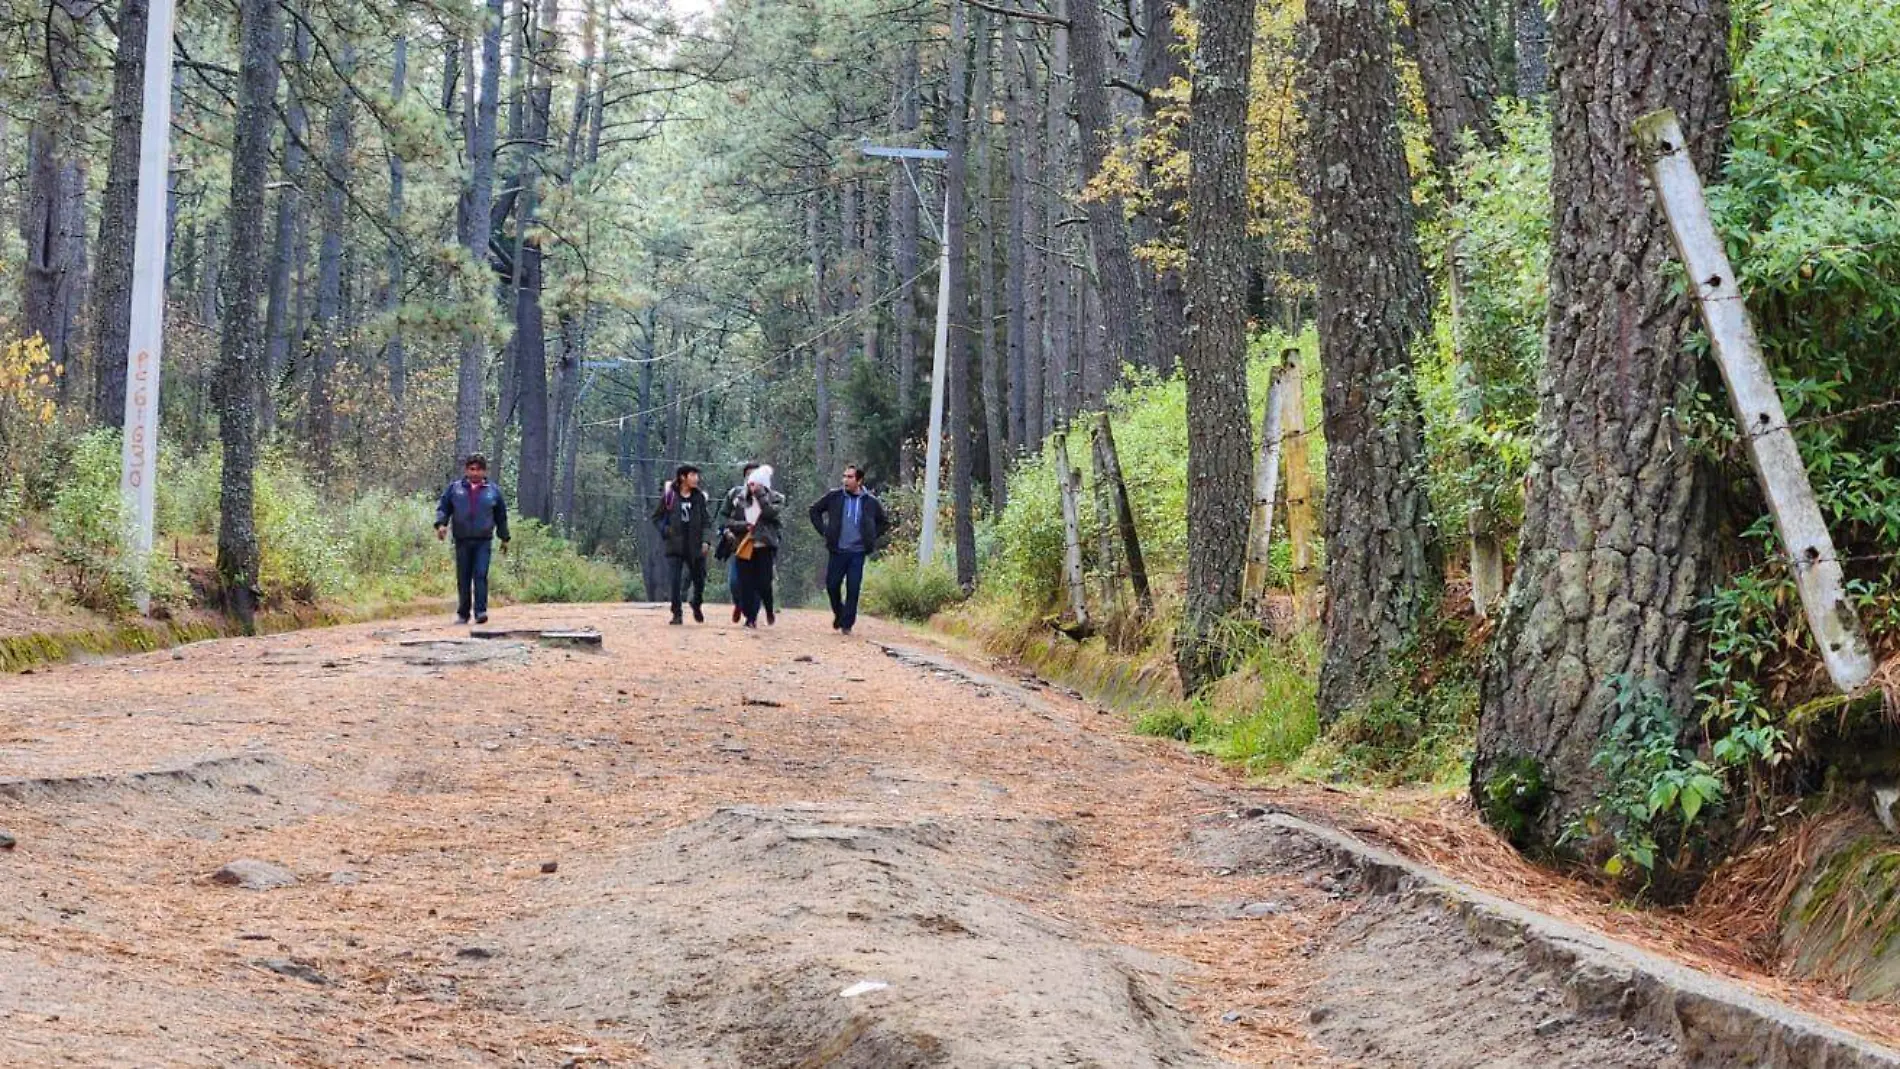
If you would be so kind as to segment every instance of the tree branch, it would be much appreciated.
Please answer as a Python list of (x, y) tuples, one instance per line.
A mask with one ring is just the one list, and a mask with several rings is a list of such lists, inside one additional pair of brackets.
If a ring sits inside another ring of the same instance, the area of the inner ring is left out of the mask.
[(1000, 16), (1067, 28), (1069, 24), (1068, 20), (1059, 16), (1038, 12), (1006, 7), (981, 0), (963, 0), (970, 6)]

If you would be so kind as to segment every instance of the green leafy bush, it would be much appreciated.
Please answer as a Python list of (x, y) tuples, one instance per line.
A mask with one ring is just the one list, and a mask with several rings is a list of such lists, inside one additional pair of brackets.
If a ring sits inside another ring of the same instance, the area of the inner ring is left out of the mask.
[(1428, 681), (1419, 670), (1402, 663), (1365, 701), (1342, 714), (1303, 759), (1306, 768), (1320, 778), (1388, 785), (1419, 782), (1447, 784), (1466, 781), (1479, 704), (1478, 683), (1466, 664), (1451, 662), (1441, 666), (1445, 673)]
[(255, 517), (260, 553), (260, 585), (269, 597), (284, 597), (310, 604), (341, 593), (346, 587), (344, 548), (333, 527), (329, 512), (305, 470), (282, 457), (272, 456), (260, 467), (255, 480)]
[(920, 567), (911, 560), (900, 558), (894, 560), (887, 554), (882, 559), (868, 563), (864, 578), (863, 598), (866, 611), (877, 616), (913, 621), (926, 621), (947, 606), (961, 600), (964, 595), (952, 572), (940, 565)]
[(128, 551), (128, 521), (120, 491), (121, 441), (117, 432), (99, 429), (78, 439), (53, 499), (48, 520), (57, 566), (75, 602), (100, 612), (115, 613), (130, 609), (137, 578), (134, 561)]
[(512, 543), (506, 556), (497, 551), (491, 573), (491, 589), (499, 599), (527, 603), (565, 603), (619, 601), (626, 593), (627, 578), (614, 563), (582, 556), (565, 540), (539, 521), (523, 520), (511, 524)]

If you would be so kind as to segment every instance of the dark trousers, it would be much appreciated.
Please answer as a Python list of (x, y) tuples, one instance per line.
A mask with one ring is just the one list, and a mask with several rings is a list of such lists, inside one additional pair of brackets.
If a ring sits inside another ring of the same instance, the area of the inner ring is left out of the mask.
[(826, 586), (836, 625), (839, 629), (848, 630), (855, 625), (866, 557), (867, 553), (854, 551), (832, 551), (829, 556), (826, 577)]
[(677, 615), (681, 613), (687, 586), (691, 586), (690, 604), (696, 608), (701, 605), (706, 581), (706, 562), (703, 555), (696, 555), (690, 558), (668, 557), (671, 574), (671, 605), (673, 613)]
[(775, 548), (755, 547), (750, 559), (737, 560), (740, 594), (739, 603), (743, 617), (748, 624), (756, 623), (761, 607), (773, 604), (773, 573)]
[(486, 615), (488, 607), (488, 576), (492, 552), (492, 540), (485, 538), (455, 540), (455, 548), (458, 600), (457, 616), (465, 618), (471, 616), (471, 606), (475, 615)]

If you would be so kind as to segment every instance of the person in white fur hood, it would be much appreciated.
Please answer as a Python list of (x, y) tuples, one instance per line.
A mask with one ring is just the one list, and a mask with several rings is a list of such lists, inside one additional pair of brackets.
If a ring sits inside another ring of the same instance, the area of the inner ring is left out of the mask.
[(773, 469), (768, 465), (761, 465), (746, 473), (744, 485), (728, 497), (723, 527), (732, 546), (738, 580), (739, 608), (746, 627), (756, 628), (761, 608), (773, 602), (772, 588), (775, 558), (782, 539), (780, 515), (785, 499), (771, 487)]

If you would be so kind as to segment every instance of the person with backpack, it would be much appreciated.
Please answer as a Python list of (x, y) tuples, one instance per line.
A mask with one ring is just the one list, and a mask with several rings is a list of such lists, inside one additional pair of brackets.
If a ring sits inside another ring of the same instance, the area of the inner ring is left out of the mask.
[(809, 518), (813, 526), (825, 540), (828, 553), (826, 588), (834, 615), (833, 629), (849, 637), (855, 624), (865, 563), (888, 530), (886, 515), (879, 500), (863, 486), (863, 468), (853, 464), (844, 468), (841, 487), (830, 491), (809, 509)]
[[(708, 558), (712, 548), (709, 539), (709, 500), (699, 485), (700, 469), (690, 464), (679, 465), (652, 517), (661, 534), (670, 572), (671, 602), (671, 625), (683, 624), (682, 602), (689, 600), (695, 621), (704, 623), (702, 606)], [(692, 587), (687, 598), (687, 586)]]
[(723, 525), (734, 546), (733, 551), (739, 583), (741, 614), (746, 628), (756, 628), (761, 607), (772, 603), (775, 558), (782, 539), (780, 514), (786, 498), (771, 488), (773, 469), (767, 465), (761, 465), (747, 473), (741, 494), (729, 500)]
[(488, 461), (478, 452), (465, 458), (463, 477), (450, 483), (439, 499), (434, 522), (437, 540), (445, 540), (452, 534), (455, 553), (458, 599), (456, 623), (468, 624), (472, 610), (476, 624), (488, 622), (488, 575), (494, 539), (499, 538), (504, 555), (510, 540), (506, 502), (499, 488), (488, 481)]

